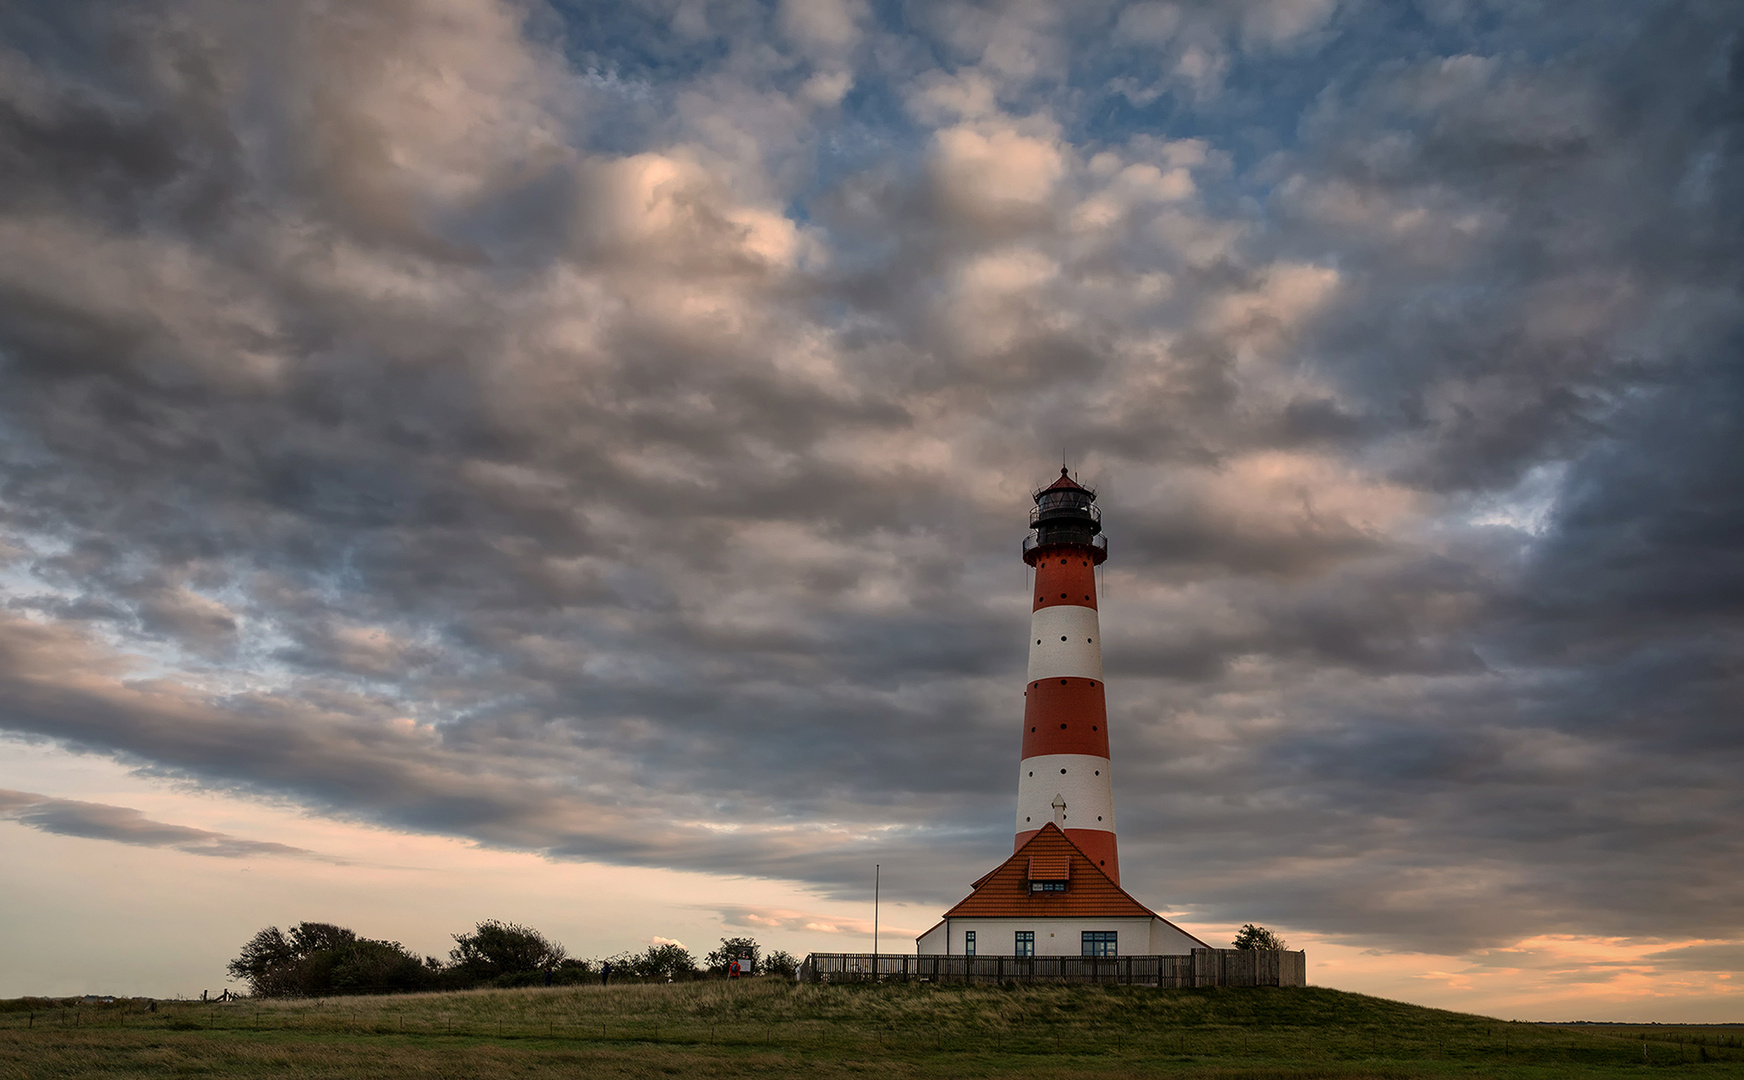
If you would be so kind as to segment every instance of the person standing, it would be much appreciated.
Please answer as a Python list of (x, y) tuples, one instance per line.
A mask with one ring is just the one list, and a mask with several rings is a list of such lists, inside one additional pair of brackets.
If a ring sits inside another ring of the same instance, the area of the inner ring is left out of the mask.
[(601, 972), (601, 977), (602, 987), (608, 985), (613, 968), (612, 964), (609, 960), (602, 963)]

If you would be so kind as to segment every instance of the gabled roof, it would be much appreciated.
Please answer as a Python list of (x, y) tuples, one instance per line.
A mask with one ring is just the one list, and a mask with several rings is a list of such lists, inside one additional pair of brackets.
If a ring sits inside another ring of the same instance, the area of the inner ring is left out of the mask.
[[(944, 914), (946, 918), (972, 917), (1011, 918), (1061, 918), (1160, 917), (1126, 893), (1066, 836), (1056, 824), (1049, 822), (1007, 860), (975, 883), (972, 893)], [(1070, 887), (1064, 892), (1030, 892), (1029, 885), (1032, 862), (1048, 871), (1048, 877), (1036, 880), (1070, 880)]]

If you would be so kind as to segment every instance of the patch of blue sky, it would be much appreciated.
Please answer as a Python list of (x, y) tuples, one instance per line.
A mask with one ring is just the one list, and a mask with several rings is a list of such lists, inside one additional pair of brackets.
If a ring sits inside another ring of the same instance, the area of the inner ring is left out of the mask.
[(1486, 494), (1474, 500), (1466, 518), (1470, 524), (1509, 527), (1536, 537), (1541, 536), (1553, 525), (1558, 502), (1569, 467), (1566, 461), (1550, 461), (1531, 467), (1513, 488), (1505, 492)]
[(624, 79), (666, 84), (687, 79), (720, 62), (729, 54), (730, 42), (722, 34), (687, 34), (676, 31), (673, 17), (644, 4), (597, 3), (586, 0), (550, 0), (551, 7), (562, 20), (556, 41), (578, 69), (600, 68), (616, 72)]
[(37, 64), (66, 71), (78, 71), (95, 80), (101, 80), (107, 75), (121, 76), (126, 67), (110, 57), (101, 63), (92, 63), (89, 32), (93, 25), (114, 17), (112, 12), (54, 0), (23, 0), (23, 2), (0, 4), (0, 39), (8, 47)]
[(1303, 116), (1327, 95), (1357, 88), (1380, 69), (1374, 57), (1418, 58), (1457, 55), (1474, 45), (1465, 28), (1439, 27), (1407, 5), (1389, 5), (1356, 19), (1343, 19), (1304, 35), (1300, 42), (1272, 46), (1246, 45), (1235, 39), (1221, 41), (1227, 68), (1213, 86), (1198, 88), (1170, 74), (1169, 67), (1178, 60), (1179, 47), (1167, 42), (1159, 45), (1113, 43), (1108, 49), (1086, 49), (1072, 75), (1078, 106), (1066, 129), (1074, 141), (1121, 145), (1138, 135), (1205, 139), (1232, 157), (1238, 177), (1272, 153), (1296, 148), (1303, 137)]
[(898, 92), (886, 78), (860, 78), (842, 101), (839, 120), (824, 126), (816, 135), (812, 167), (804, 183), (792, 193), (784, 212), (799, 223), (813, 223), (813, 204), (838, 188), (845, 180), (881, 167), (902, 175), (914, 175), (922, 166), (931, 134), (908, 118)]

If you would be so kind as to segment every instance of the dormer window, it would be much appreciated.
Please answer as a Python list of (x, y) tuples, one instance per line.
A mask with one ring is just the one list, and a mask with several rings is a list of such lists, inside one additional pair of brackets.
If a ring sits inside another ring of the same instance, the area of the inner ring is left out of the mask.
[(1069, 890), (1070, 857), (1062, 855), (1057, 856), (1037, 855), (1030, 857), (1025, 879), (1027, 891), (1032, 894), (1061, 893)]

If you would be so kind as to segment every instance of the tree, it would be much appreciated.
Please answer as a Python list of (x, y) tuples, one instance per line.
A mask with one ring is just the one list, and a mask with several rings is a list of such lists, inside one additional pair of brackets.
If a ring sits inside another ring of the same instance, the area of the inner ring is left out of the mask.
[(478, 924), (472, 933), (452, 935), (457, 945), (449, 953), (453, 964), (475, 978), (485, 979), (557, 967), (566, 957), (566, 950), (532, 928), (496, 920), (487, 920)]
[(227, 971), (232, 978), (248, 982), (251, 994), (258, 996), (278, 996), (293, 992), (292, 968), (299, 958), (297, 949), (290, 938), (273, 925), (261, 930), (244, 945), (238, 957), (227, 964)]
[(359, 938), (353, 931), (333, 924), (304, 922), (294, 925), (288, 933), (271, 926), (260, 931), (244, 945), (238, 957), (226, 966), (230, 976), (248, 981), (252, 993), (259, 996), (283, 996), (423, 989), (432, 985), (440, 966), (424, 961), (397, 942)]
[(331, 958), (325, 989), (335, 993), (402, 992), (426, 988), (433, 980), (435, 973), (417, 956), (396, 942), (360, 938), (316, 955)]
[(723, 975), (727, 974), (730, 962), (748, 954), (749, 962), (742, 960), (742, 974), (749, 975), (757, 972), (760, 947), (753, 938), (723, 938), (719, 949), (711, 952), (705, 957), (705, 965), (711, 973)]
[(802, 960), (783, 950), (775, 950), (763, 957), (762, 964), (765, 972), (789, 979), (793, 978)]
[(1237, 934), (1232, 944), (1236, 950), (1280, 951), (1286, 949), (1286, 942), (1268, 929), (1248, 922)]
[(690, 952), (675, 942), (657, 945), (650, 945), (646, 952), (630, 962), (630, 970), (635, 976), (671, 981), (693, 978), (696, 972), (696, 966)]
[(358, 940), (355, 932), (334, 924), (303, 922), (291, 927), (290, 940), (298, 955), (306, 957), (322, 951), (335, 949)]

